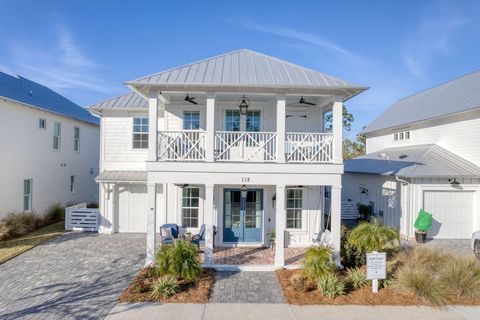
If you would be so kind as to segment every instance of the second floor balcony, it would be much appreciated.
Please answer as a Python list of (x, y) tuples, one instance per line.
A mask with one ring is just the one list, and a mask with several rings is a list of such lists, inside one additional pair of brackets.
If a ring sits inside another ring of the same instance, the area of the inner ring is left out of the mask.
[[(280, 140), (277, 132), (228, 131), (215, 131), (213, 143), (213, 160), (217, 162), (255, 162), (259, 163), (278, 162), (301, 163), (334, 163), (334, 137), (333, 133), (287, 132), (283, 140), (283, 148), (279, 147)], [(207, 161), (207, 132), (203, 130), (181, 130), (177, 131), (158, 131), (158, 161)]]

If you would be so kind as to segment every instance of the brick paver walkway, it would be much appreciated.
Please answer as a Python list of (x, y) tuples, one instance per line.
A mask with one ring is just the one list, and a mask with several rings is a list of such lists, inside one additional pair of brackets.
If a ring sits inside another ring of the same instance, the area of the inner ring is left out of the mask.
[(145, 255), (145, 235), (135, 234), (125, 234), (103, 235), (92, 233), (67, 233), (51, 241), (36, 247), (5, 263), (0, 265), (0, 319), (96, 319), (105, 317), (115, 305), (117, 296), (128, 284), (144, 263)]
[(215, 303), (284, 303), (284, 299), (282, 290), (274, 272), (217, 272), (213, 291), (210, 302)]

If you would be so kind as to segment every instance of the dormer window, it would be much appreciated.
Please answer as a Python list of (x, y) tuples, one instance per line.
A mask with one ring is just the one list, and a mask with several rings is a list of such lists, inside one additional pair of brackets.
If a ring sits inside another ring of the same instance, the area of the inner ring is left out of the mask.
[(410, 138), (410, 131), (400, 131), (402, 132), (398, 132), (394, 133), (394, 141), (398, 141), (409, 140)]

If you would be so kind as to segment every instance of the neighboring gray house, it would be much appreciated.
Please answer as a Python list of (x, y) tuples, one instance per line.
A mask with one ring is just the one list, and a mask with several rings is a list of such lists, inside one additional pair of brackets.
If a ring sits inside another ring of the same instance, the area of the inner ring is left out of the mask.
[(345, 162), (345, 173), (342, 179), (342, 197), (343, 205), (373, 202), (375, 213), (383, 218), (384, 222), (399, 229), (403, 237), (410, 238), (414, 236), (413, 225), (419, 210), (423, 208), (433, 214), (434, 220), (433, 228), (427, 235), (431, 238), (441, 238), (458, 239), (470, 238), (473, 231), (480, 229), (479, 209), (480, 203), (480, 70), (438, 86), (399, 100), (364, 129), (367, 139), (367, 155)]

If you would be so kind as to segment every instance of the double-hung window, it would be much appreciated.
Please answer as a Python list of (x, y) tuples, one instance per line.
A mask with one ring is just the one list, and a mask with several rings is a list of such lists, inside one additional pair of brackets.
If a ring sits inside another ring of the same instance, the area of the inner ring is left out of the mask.
[(226, 110), (225, 117), (226, 115), (225, 122), (225, 130), (228, 131), (240, 131), (240, 114), (239, 110)]
[(76, 176), (72, 175), (70, 177), (70, 192), (73, 193), (75, 192), (75, 177)]
[(182, 191), (182, 226), (188, 228), (198, 228), (199, 210), (199, 193), (200, 191), (198, 187), (184, 187)]
[(249, 110), (247, 111), (245, 127), (246, 131), (255, 132), (260, 132), (261, 130), (261, 111), (259, 110)]
[(46, 119), (42, 118), (40, 118), (39, 121), (39, 128), (42, 129), (46, 129)]
[(74, 127), (74, 150), (75, 152), (79, 152), (80, 150), (80, 128), (78, 127)]
[(303, 190), (298, 188), (290, 188), (286, 190), (286, 227), (290, 229), (302, 229), (302, 220), (303, 198)]
[(134, 118), (133, 121), (133, 148), (136, 149), (147, 149), (148, 147), (148, 135), (149, 127), (148, 118), (142, 118), (138, 117), (140, 118)]
[(200, 112), (198, 111), (184, 111), (183, 116), (183, 129), (186, 130), (199, 130), (200, 128)]
[(31, 211), (32, 209), (32, 179), (26, 179), (24, 180), (23, 189), (23, 210), (26, 211)]
[(61, 124), (58, 122), (54, 122), (53, 127), (53, 150), (57, 151), (60, 149), (61, 141)]

